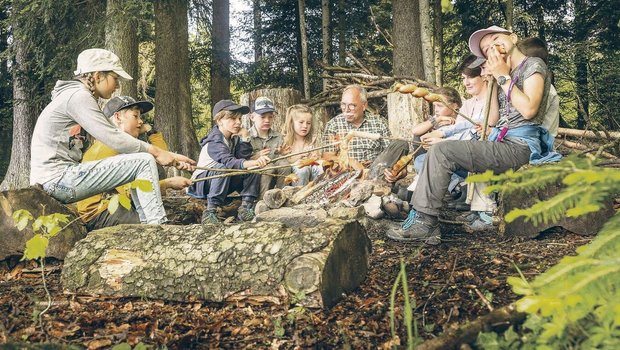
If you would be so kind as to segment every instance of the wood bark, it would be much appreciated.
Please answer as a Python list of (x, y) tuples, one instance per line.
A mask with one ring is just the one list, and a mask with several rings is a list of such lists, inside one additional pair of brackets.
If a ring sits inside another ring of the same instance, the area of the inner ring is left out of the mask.
[(23, 37), (18, 34), (19, 23), (13, 23), (13, 47), (15, 51), (15, 61), (12, 67), (13, 73), (13, 126), (11, 154), (8, 168), (0, 186), (0, 190), (25, 188), (29, 185), (30, 167), (30, 161), (31, 157), (30, 148), (33, 130), (38, 116), (38, 107), (35, 102), (34, 90), (36, 89), (36, 82), (30, 77), (32, 73), (28, 71), (24, 68), (29, 60), (28, 44)]
[(186, 0), (157, 0), (154, 7), (155, 11), (155, 58), (156, 92), (155, 125), (162, 132), (171, 151), (181, 153), (193, 158), (198, 156), (200, 149), (194, 130), (192, 115), (188, 42), (188, 5)]
[(433, 39), (434, 35), (433, 30), (433, 24), (430, 17), (431, 9), (429, 0), (419, 0), (419, 12), (422, 53), (424, 65), (424, 76), (426, 81), (434, 83), (436, 78), (434, 67), (435, 64), (433, 44)]
[(346, 51), (346, 27), (347, 29), (346, 22), (347, 24), (345, 4), (344, 0), (338, 0), (338, 24), (337, 28), (338, 32), (338, 65), (343, 66), (345, 65)]
[(261, 0), (253, 0), (253, 15), (254, 37), (254, 62), (257, 63), (262, 60), (263, 53), (262, 52), (262, 31)]
[(394, 0), (392, 4), (393, 6), (393, 27), (392, 34), (394, 47), (393, 52), (393, 71), (394, 75), (412, 75), (417, 78), (424, 79), (424, 66), (420, 33), (419, 6), (418, 0)]
[(505, 3), (506, 9), (506, 29), (510, 31), (514, 30), (513, 29), (514, 15), (514, 5), (513, 0), (506, 0), (506, 5)]
[[(12, 138), (12, 115), (8, 113), (0, 113), (0, 182), (1, 184), (10, 161)], [(4, 56), (0, 58), (0, 110), (9, 107), (11, 102), (12, 90), (12, 79), (11, 74), (8, 70), (9, 57)], [(8, 47), (8, 41), (9, 35), (8, 31), (0, 31), (0, 52), (4, 52)], [(0, 10), (0, 22), (6, 21), (9, 12), (5, 10)]]
[(230, 47), (229, 4), (229, 0), (213, 0), (213, 6), (212, 29), (212, 63), (210, 72), (211, 82), (211, 97), (212, 105), (223, 99), (230, 99)]
[[(292, 89), (287, 89), (278, 88), (274, 89), (262, 89), (251, 91), (240, 96), (240, 105), (252, 106), (254, 102), (257, 98), (262, 96), (270, 98), (274, 102), (274, 106), (276, 110), (276, 114), (272, 124), (272, 129), (280, 132), (284, 125), (287, 108), (292, 105), (301, 103), (302, 99), (302, 95), (299, 91)], [(247, 115), (242, 118), (242, 126), (246, 128), (251, 127), (251, 123)]]
[(588, 39), (587, 35), (588, 27), (588, 18), (585, 10), (587, 6), (584, 0), (577, 0), (574, 2), (575, 12), (574, 22), (573, 26), (574, 30), (575, 54), (574, 58), (575, 70), (575, 85), (579, 87), (576, 91), (577, 99), (577, 129), (584, 129), (589, 121), (588, 64)]
[[(330, 5), (330, 0), (322, 0), (321, 5), (322, 3), (322, 60), (324, 68), (331, 65), (331, 55), (332, 57), (331, 48), (331, 35), (330, 26), (331, 22)], [(323, 79), (323, 91), (328, 91), (328, 81), (325, 79)], [(325, 69), (322, 74), (326, 75), (328, 74)]]
[(305, 0), (298, 0), (299, 31), (300, 35), (301, 53), (301, 66), (303, 74), (302, 76), (303, 84), (304, 96), (306, 99), (310, 99), (310, 83), (308, 61), (308, 40), (306, 32), (305, 5)]
[(415, 348), (418, 350), (432, 350), (465, 349), (461, 344), (469, 344), (474, 342), (480, 332), (487, 331), (494, 331), (498, 332), (506, 329), (512, 325), (520, 324), (526, 319), (526, 314), (517, 311), (514, 305), (509, 305), (493, 311), (486, 315), (480, 317), (458, 328), (450, 328), (438, 337), (426, 341)]
[(128, 95), (137, 98), (137, 82), (139, 77), (137, 23), (137, 17), (132, 12), (126, 1), (118, 0), (107, 0), (106, 16), (105, 37), (105, 47), (116, 54), (120, 59), (123, 69), (134, 79), (129, 81), (120, 81), (120, 88), (114, 95)]
[(502, 218), (499, 225), (498, 232), (502, 235), (521, 241), (537, 237), (543, 231), (553, 227), (561, 227), (577, 234), (590, 236), (595, 235), (599, 232), (602, 227), (615, 212), (613, 208), (613, 199), (608, 199), (603, 205), (603, 209), (596, 212), (575, 218), (568, 217), (564, 217), (557, 222), (548, 222), (535, 225), (530, 221), (526, 221), (521, 217), (509, 223), (505, 222), (503, 219), (507, 213), (516, 208), (528, 208), (540, 201), (542, 201), (552, 198), (560, 192), (562, 188), (562, 184), (551, 184), (539, 189), (528, 193), (524, 192), (517, 192), (509, 194), (504, 194), (500, 196), (498, 211), (498, 216)]
[(443, 86), (443, 69), (444, 64), (443, 47), (443, 34), (442, 13), (441, 0), (433, 0), (433, 18), (434, 28), (433, 32), (434, 34), (433, 49), (434, 47), (435, 71), (436, 77), (435, 81), (438, 86)]
[[(18, 231), (14, 224), (12, 216), (15, 211), (22, 209), (28, 210), (36, 220), (39, 216), (56, 213), (68, 215), (70, 221), (76, 218), (76, 214), (67, 207), (51, 197), (39, 187), (30, 187), (22, 189), (0, 192), (0, 237), (0, 261), (12, 256), (23, 256), (26, 242), (33, 237), (33, 233), (31, 223), (22, 231)], [(56, 236), (50, 239), (48, 248), (46, 253), (48, 257), (53, 257), (57, 259), (63, 259), (76, 242), (86, 236), (86, 231), (80, 220), (76, 221)]]
[(425, 103), (423, 99), (414, 97), (410, 94), (402, 94), (397, 92), (387, 94), (388, 120), (388, 126), (393, 137), (412, 139), (413, 135), (411, 131), (414, 126), (424, 121), (423, 116), (423, 106)]
[(598, 139), (602, 140), (607, 138), (618, 139), (620, 138), (620, 132), (608, 132), (598, 131), (582, 130), (566, 128), (558, 128), (558, 135), (564, 135), (568, 136), (584, 138), (593, 139)]
[(219, 302), (253, 297), (268, 296), (283, 300), (303, 292), (306, 296), (302, 303), (314, 307), (332, 307), (342, 296), (358, 287), (367, 273), (370, 242), (363, 227), (356, 221), (345, 221), (330, 219), (314, 228), (288, 228), (280, 223), (261, 223), (225, 226), (221, 225), (162, 226), (148, 225), (125, 225), (94, 231), (78, 243), (66, 257), (61, 278), (65, 290), (70, 293), (89, 294), (117, 297), (145, 297), (179, 301), (202, 300)]

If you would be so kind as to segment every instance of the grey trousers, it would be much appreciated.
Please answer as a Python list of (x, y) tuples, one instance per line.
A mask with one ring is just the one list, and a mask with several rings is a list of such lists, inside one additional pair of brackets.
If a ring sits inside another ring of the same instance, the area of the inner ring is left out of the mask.
[(382, 177), (385, 169), (387, 168), (391, 168), (400, 158), (409, 153), (409, 146), (408, 142), (397, 140), (393, 140), (395, 141), (391, 141), (387, 148), (378, 155), (373, 161), (369, 168), (369, 179), (376, 179)]
[(465, 141), (447, 140), (430, 147), (422, 171), (419, 175), (418, 183), (413, 198), (412, 204), (415, 209), (426, 214), (435, 216), (439, 215), (444, 195), (446, 193), (451, 176), (456, 170), (460, 169), (471, 172), (483, 172), (487, 170), (492, 170), (496, 173), (501, 173), (511, 169), (515, 170), (529, 162), (530, 150), (527, 145), (509, 142), (496, 142), (471, 140)]

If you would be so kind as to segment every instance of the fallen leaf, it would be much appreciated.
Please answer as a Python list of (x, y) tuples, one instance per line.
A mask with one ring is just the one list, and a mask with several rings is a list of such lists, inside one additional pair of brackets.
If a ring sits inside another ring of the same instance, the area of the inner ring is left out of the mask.
[(111, 340), (107, 338), (102, 338), (100, 339), (95, 339), (91, 341), (86, 344), (88, 350), (94, 350), (102, 348), (108, 346), (112, 344)]

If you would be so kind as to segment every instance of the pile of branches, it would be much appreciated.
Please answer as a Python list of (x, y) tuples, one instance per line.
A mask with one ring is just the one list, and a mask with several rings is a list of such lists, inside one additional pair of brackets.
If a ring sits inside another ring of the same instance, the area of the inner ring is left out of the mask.
[(390, 76), (376, 68), (367, 66), (352, 54), (347, 52), (347, 56), (354, 65), (348, 67), (334, 66), (323, 66), (324, 71), (322, 78), (327, 81), (326, 90), (303, 102), (311, 106), (336, 107), (339, 105), (343, 89), (348, 85), (353, 84), (358, 84), (364, 87), (368, 92), (369, 111), (378, 114), (386, 110), (386, 101), (384, 98), (388, 93), (392, 92), (391, 87), (395, 82), (398, 82), (407, 84), (412, 83), (425, 88), (436, 89), (436, 85), (411, 76)]
[(595, 155), (598, 158), (605, 158), (615, 161), (611, 163), (617, 163), (620, 156), (620, 132), (598, 131), (581, 130), (577, 129), (559, 128), (555, 144), (556, 148), (562, 153), (578, 152)]

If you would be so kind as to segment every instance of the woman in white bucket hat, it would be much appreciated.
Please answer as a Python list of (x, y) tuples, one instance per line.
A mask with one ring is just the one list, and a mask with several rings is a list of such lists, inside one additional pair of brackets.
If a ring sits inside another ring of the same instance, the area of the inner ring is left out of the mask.
[[(114, 127), (104, 115), (97, 103), (98, 98), (109, 99), (118, 87), (118, 80), (132, 80), (131, 76), (124, 71), (117, 56), (108, 50), (94, 48), (85, 50), (78, 56), (75, 80), (67, 81), (58, 80), (52, 92), (52, 100), (40, 114), (34, 129), (31, 146), (31, 170), (30, 181), (31, 185), (40, 184), (51, 196), (64, 203), (71, 203), (115, 188), (138, 179), (150, 181), (152, 185), (152, 191), (132, 190), (131, 196), (142, 223), (162, 223), (167, 221), (158, 184), (158, 173), (156, 163), (166, 166), (172, 165), (182, 170), (193, 170), (195, 162), (191, 159), (182, 155), (166, 151), (130, 136)], [(93, 162), (79, 163), (86, 147), (87, 133), (117, 151), (120, 155)]]

